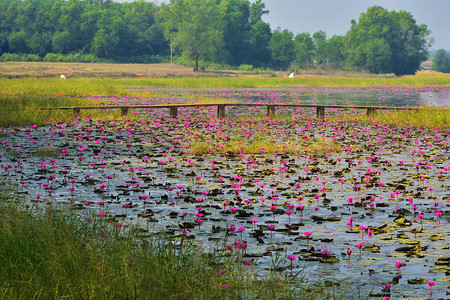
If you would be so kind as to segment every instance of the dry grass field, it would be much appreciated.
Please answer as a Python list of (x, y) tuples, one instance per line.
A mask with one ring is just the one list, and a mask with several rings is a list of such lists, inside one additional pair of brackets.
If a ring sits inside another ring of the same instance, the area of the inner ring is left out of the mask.
[[(269, 76), (268, 72), (251, 72), (235, 70), (207, 70), (204, 72), (193, 72), (192, 68), (169, 63), (155, 64), (120, 64), (98, 63), (76, 63), (22, 62), (0, 62), (0, 77), (14, 78), (27, 77), (58, 77), (63, 74), (68, 78), (78, 77), (123, 78), (156, 78), (179, 77), (232, 77), (246, 75), (264, 75)], [(283, 76), (283, 74), (279, 73), (274, 76)], [(270, 76), (273, 76), (273, 72), (270, 72)]]
[[(198, 77), (233, 77), (250, 76), (273, 77), (287, 77), (289, 72), (266, 70), (268, 71), (256, 70), (251, 71), (233, 70), (213, 70), (207, 69), (203, 72), (193, 72), (192, 68), (174, 64), (167, 63), (155, 64), (123, 64), (101, 63), (77, 63), (55, 62), (0, 62), (0, 77), (7, 78), (41, 77), (59, 77), (64, 74), (68, 78), (143, 78), (170, 78), (189, 77), (193, 78)], [(396, 77), (392, 74), (386, 74), (380, 75), (361, 72), (353, 72), (334, 69), (319, 69), (302, 69), (298, 71), (296, 75), (311, 77), (322, 76), (347, 77), (382, 78), (389, 78)]]

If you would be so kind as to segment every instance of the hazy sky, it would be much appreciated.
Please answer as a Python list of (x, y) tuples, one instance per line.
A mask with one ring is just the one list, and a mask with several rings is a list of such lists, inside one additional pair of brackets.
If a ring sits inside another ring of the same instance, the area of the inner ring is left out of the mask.
[[(432, 32), (431, 35), (435, 40), (432, 49), (445, 49), (450, 50), (450, 0), (263, 0), (270, 13), (263, 18), (266, 22), (270, 23), (272, 29), (279, 27), (283, 29), (289, 29), (295, 33), (306, 32), (313, 33), (319, 30), (326, 31), (328, 38), (335, 34), (340, 35), (344, 35), (350, 27), (350, 23), (351, 19), (358, 20), (360, 13), (365, 12), (367, 8), (376, 5), (381, 6), (389, 10), (404, 10), (411, 13), (419, 24), (424, 22)], [(151, 1), (159, 4), (166, 1), (158, 1)], [(121, 2), (132, 1), (130, 0), (115, 0)]]

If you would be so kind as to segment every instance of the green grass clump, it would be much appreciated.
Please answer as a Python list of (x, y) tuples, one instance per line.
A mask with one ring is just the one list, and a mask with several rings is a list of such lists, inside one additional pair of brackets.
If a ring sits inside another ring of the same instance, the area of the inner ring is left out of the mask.
[(80, 96), (103, 95), (125, 95), (123, 87), (114, 80), (112, 79), (88, 78), (75, 78), (68, 80), (62, 80), (58, 78), (18, 78), (14, 79), (0, 78), (0, 88), (1, 94), (6, 95), (51, 96), (49, 95)]
[[(381, 112), (370, 116), (365, 115), (353, 116), (346, 115), (337, 117), (337, 119), (363, 121), (375, 121), (384, 124), (406, 126), (416, 126), (418, 127), (423, 126), (433, 128), (449, 128), (450, 124), (450, 108), (438, 108), (428, 107), (423, 109), (406, 111), (398, 110), (393, 110)], [(334, 117), (330, 117), (330, 119), (334, 119)]]
[[(75, 116), (73, 110), (65, 110), (41, 109), (47, 107), (61, 107), (84, 106), (93, 105), (91, 100), (87, 99), (71, 97), (63, 98), (58, 97), (30, 96), (0, 96), (0, 114), (3, 118), (0, 118), (0, 127), (17, 126), (46, 125), (49, 122), (71, 122), (77, 119), (98, 119), (107, 117), (110, 120), (123, 119), (119, 109), (111, 110), (100, 110), (96, 109), (82, 110)], [(136, 115), (129, 113), (126, 117), (127, 120), (133, 120), (137, 119)]]

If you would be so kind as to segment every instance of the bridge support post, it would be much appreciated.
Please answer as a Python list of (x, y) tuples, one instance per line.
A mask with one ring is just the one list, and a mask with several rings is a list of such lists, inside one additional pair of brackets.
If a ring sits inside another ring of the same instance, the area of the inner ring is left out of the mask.
[(128, 111), (129, 108), (127, 107), (122, 107), (121, 109), (121, 113), (122, 117), (126, 115)]
[(170, 117), (172, 118), (176, 118), (177, 116), (177, 107), (170, 107)]
[(224, 119), (225, 117), (225, 105), (218, 105), (217, 112), (217, 119)]
[(373, 116), (377, 114), (377, 112), (375, 108), (374, 107), (370, 107), (368, 108), (367, 109), (367, 115), (369, 116)]
[(317, 106), (316, 110), (316, 114), (317, 118), (324, 118), (325, 116), (325, 107), (323, 106)]
[(267, 105), (267, 117), (269, 117), (271, 119), (275, 117), (275, 106), (273, 105)]
[(80, 114), (80, 108), (76, 107), (75, 108), (74, 106), (73, 111), (74, 116), (79, 116)]

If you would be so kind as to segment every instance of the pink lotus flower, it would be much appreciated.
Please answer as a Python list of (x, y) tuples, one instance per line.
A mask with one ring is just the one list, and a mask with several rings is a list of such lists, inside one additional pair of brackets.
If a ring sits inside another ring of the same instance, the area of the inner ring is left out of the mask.
[(432, 289), (431, 288), (434, 284), (435, 286), (435, 282), (431, 281), (427, 281), (427, 284), (430, 288), (430, 294), (432, 294)]
[(395, 265), (397, 267), (398, 271), (399, 271), (401, 267), (405, 266), (407, 264), (400, 262), (396, 262)]
[(275, 225), (268, 225), (266, 226), (270, 231), (271, 229), (271, 231), (275, 229)]
[(287, 259), (289, 259), (291, 262), (297, 258), (295, 255), (289, 255), (288, 254)]
[(352, 248), (351, 250), (350, 248), (346, 250), (346, 252), (349, 257), (349, 260), (352, 253)]

